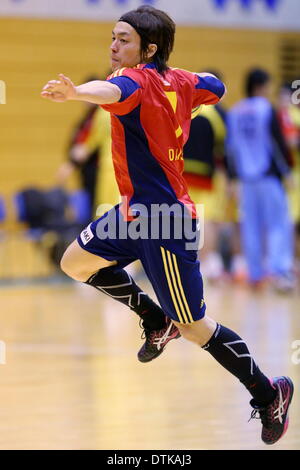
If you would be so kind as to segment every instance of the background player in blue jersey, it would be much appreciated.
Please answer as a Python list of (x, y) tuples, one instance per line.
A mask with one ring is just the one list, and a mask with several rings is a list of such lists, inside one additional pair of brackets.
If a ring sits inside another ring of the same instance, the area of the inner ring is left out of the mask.
[[(196, 214), (182, 175), (183, 167), (182, 148), (188, 137), (192, 109), (202, 104), (216, 104), (224, 93), (225, 87), (217, 78), (208, 74), (197, 74), (167, 67), (167, 61), (174, 45), (175, 24), (166, 13), (148, 6), (144, 6), (123, 15), (114, 27), (111, 49), (111, 60), (113, 76), (106, 81), (96, 81), (77, 86), (61, 73), (58, 80), (49, 80), (42, 92), (42, 96), (53, 101), (81, 100), (99, 104), (112, 113), (113, 156), (116, 175), (123, 203), (88, 226), (67, 250), (62, 259), (62, 269), (73, 278), (91, 285), (115, 299), (127, 305), (142, 318), (147, 340), (138, 354), (139, 361), (147, 362), (158, 356), (168, 341), (181, 335), (205, 349), (224, 367), (241, 381), (252, 395), (253, 416), (258, 412), (263, 423), (262, 438), (265, 443), (272, 444), (282, 436), (288, 425), (288, 409), (293, 395), (293, 383), (288, 377), (279, 377), (269, 380), (258, 368), (245, 343), (237, 334), (205, 315), (202, 280), (197, 259), (197, 249), (187, 250), (188, 233), (179, 238), (174, 237), (175, 222), (189, 220), (195, 234)], [(119, 228), (130, 228), (144, 217), (151, 227), (155, 220), (151, 209), (157, 202), (164, 203), (166, 208), (174, 204), (182, 209), (182, 214), (175, 216), (169, 214), (168, 221), (171, 225), (171, 236), (165, 238), (161, 236), (135, 239), (131, 237), (99, 237), (99, 225), (109, 223), (115, 213), (120, 215), (116, 223)], [(140, 259), (162, 308), (155, 304), (135, 283), (123, 268), (136, 259)], [(146, 216), (133, 212), (134, 205), (141, 202), (148, 211)]]
[(289, 178), (291, 173), (289, 151), (282, 134), (277, 116), (269, 100), (270, 88), (270, 75), (262, 69), (253, 69), (248, 74), (246, 80), (246, 89), (247, 97), (239, 102), (229, 111), (227, 119), (228, 132), (227, 145), (227, 154), (232, 173), (241, 183), (241, 195), (240, 204), (242, 241), (249, 272), (249, 279), (252, 284), (260, 282), (267, 274), (272, 276), (275, 287), (280, 290), (290, 290), (295, 285), (292, 274), (293, 266), (293, 228), (289, 213), (287, 197), (282, 181)]

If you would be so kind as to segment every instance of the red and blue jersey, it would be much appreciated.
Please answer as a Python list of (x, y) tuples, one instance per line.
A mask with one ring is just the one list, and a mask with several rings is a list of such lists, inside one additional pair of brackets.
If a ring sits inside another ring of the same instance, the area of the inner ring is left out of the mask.
[(121, 91), (121, 97), (118, 103), (102, 105), (103, 108), (111, 113), (112, 129), (112, 151), (115, 173), (121, 196), (124, 202), (122, 212), (126, 219), (130, 218), (130, 212), (127, 208), (135, 204), (143, 204), (150, 210), (152, 204), (166, 204), (170, 206), (178, 202), (187, 207), (194, 217), (196, 216), (194, 205), (189, 196), (187, 188), (183, 175), (183, 147), (188, 138), (189, 134), (192, 110), (203, 104), (216, 104), (224, 94), (225, 88), (221, 81), (212, 76), (200, 77), (194, 73), (179, 69), (170, 68), (162, 75), (158, 73), (154, 64), (139, 64), (134, 68), (124, 68), (118, 70), (108, 77), (108, 81), (117, 85)]

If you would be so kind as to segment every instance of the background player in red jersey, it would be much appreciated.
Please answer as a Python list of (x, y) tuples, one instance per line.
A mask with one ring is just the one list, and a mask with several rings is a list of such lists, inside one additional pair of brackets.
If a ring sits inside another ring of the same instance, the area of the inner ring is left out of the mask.
[[(166, 13), (151, 7), (144, 6), (123, 15), (114, 26), (110, 57), (113, 73), (106, 81), (94, 81), (76, 87), (64, 74), (59, 74), (59, 80), (50, 80), (42, 90), (42, 97), (55, 101), (80, 100), (99, 104), (111, 112), (112, 120), (113, 155), (116, 175), (123, 203), (88, 226), (66, 251), (61, 262), (62, 269), (72, 278), (90, 284), (113, 298), (126, 304), (142, 318), (147, 340), (137, 355), (140, 361), (147, 362), (158, 356), (163, 350), (168, 341), (181, 335), (205, 349), (224, 367), (241, 381), (253, 397), (250, 403), (253, 407), (252, 418), (258, 412), (263, 423), (262, 438), (265, 443), (273, 444), (283, 435), (288, 425), (288, 409), (293, 395), (293, 383), (288, 377), (279, 377), (269, 380), (258, 368), (245, 343), (237, 334), (206, 316), (202, 280), (197, 259), (197, 249), (187, 250), (187, 242), (190, 234), (184, 233), (181, 238), (174, 237), (174, 227), (179, 218), (183, 224), (189, 217), (196, 228), (196, 214), (182, 175), (183, 168), (182, 149), (188, 137), (192, 109), (202, 104), (213, 104), (218, 102), (225, 92), (225, 86), (215, 77), (208, 74), (197, 74), (167, 67), (167, 61), (174, 45), (175, 24)], [(157, 203), (164, 204), (168, 209), (174, 205), (182, 209), (181, 215), (169, 216), (167, 221), (172, 225), (170, 237), (148, 237), (144, 238), (99, 237), (99, 226), (105, 222), (109, 225), (113, 213), (118, 213), (118, 228), (128, 228), (130, 224), (138, 224), (142, 214), (135, 215), (133, 209), (137, 203), (147, 209), (147, 220), (151, 227), (155, 219), (152, 210)], [(155, 304), (136, 284), (123, 268), (136, 259), (140, 259), (162, 308)]]

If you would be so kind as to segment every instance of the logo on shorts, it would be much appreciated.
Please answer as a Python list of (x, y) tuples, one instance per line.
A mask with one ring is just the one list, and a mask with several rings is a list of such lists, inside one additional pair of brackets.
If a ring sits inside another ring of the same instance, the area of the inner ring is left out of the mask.
[(84, 229), (80, 235), (80, 239), (81, 238), (83, 244), (86, 245), (94, 236), (93, 232), (91, 231), (90, 224), (85, 230)]

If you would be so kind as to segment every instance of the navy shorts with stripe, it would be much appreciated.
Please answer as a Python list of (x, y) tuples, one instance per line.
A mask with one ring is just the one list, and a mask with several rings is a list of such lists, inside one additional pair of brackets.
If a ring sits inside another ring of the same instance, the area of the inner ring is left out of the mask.
[[(171, 223), (170, 238), (163, 237), (162, 230), (154, 237), (146, 239), (142, 237), (126, 237), (130, 223), (131, 233), (138, 234), (141, 224), (141, 216), (130, 222), (125, 222), (119, 214), (119, 206), (115, 206), (112, 210), (106, 213), (83, 230), (77, 239), (80, 246), (89, 252), (111, 261), (116, 260), (120, 267), (124, 267), (134, 261), (139, 259), (152, 285), (164, 313), (172, 319), (181, 323), (191, 323), (204, 317), (206, 308), (203, 298), (203, 284), (199, 262), (197, 258), (198, 249), (186, 249), (187, 244), (196, 239), (196, 220), (189, 219), (191, 231), (186, 230), (179, 239), (174, 239), (174, 221), (179, 219), (170, 217)], [(150, 237), (153, 219), (148, 218), (145, 231)], [(103, 236), (106, 227), (115, 225), (115, 233)], [(183, 221), (181, 217), (179, 224)], [(119, 236), (120, 231), (123, 235)]]

